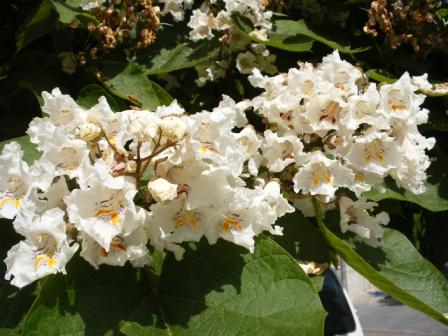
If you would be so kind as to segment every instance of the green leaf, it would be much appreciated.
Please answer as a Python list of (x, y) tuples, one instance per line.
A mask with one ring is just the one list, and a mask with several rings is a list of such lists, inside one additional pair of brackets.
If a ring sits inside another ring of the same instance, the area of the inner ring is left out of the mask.
[(392, 199), (410, 202), (418, 205), (433, 212), (444, 211), (448, 210), (448, 195), (446, 185), (447, 181), (445, 172), (439, 179), (438, 177), (438, 182), (429, 180), (429, 182), (425, 183), (426, 191), (421, 194), (416, 194), (401, 188), (399, 188), (391, 178), (387, 178), (383, 184), (373, 188), (368, 192), (363, 193), (363, 196), (369, 199), (377, 202), (386, 199)]
[(331, 262), (331, 251), (328, 245), (319, 229), (299, 212), (297, 211), (294, 213), (285, 215), (276, 222), (276, 225), (283, 227), (283, 236), (275, 236), (272, 238), (285, 249), (295, 258), (302, 261), (319, 263), (319, 264)]
[(276, 16), (272, 19), (273, 25), (272, 31), (269, 33), (267, 42), (260, 40), (250, 35), (250, 33), (253, 29), (252, 25), (248, 19), (237, 13), (232, 13), (232, 19), (238, 29), (252, 40), (277, 48), (290, 51), (300, 52), (312, 50), (311, 49), (313, 41), (317, 41), (328, 46), (333, 49), (336, 49), (343, 53), (353, 54), (366, 51), (370, 47), (352, 49), (333, 38), (326, 37), (326, 33), (321, 32), (315, 28), (311, 29), (303, 19), (297, 21), (287, 20), (282, 16)]
[(276, 48), (293, 52), (301, 52), (310, 51), (314, 43), (314, 39), (303, 35), (294, 21), (286, 20), (281, 20), (274, 22), (272, 31), (269, 34), (267, 41), (261, 40), (249, 34), (253, 29), (252, 25), (249, 19), (236, 13), (235, 12), (232, 16), (233, 21), (240, 32), (244, 34), (247, 38), (259, 43)]
[(33, 13), (21, 24), (16, 33), (16, 44), (17, 52), (44, 35), (50, 32), (53, 28), (56, 21), (57, 16), (54, 10), (50, 0), (43, 0)]
[(14, 141), (18, 143), (21, 147), (22, 151), (24, 152), (23, 157), (23, 158), (27, 163), (31, 164), (36, 160), (40, 158), (41, 154), (37, 149), (35, 144), (31, 143), (28, 135), (20, 137), (11, 139), (1, 142), (0, 143), (0, 152), (1, 152), (6, 144), (11, 142)]
[(81, 89), (78, 96), (77, 103), (86, 108), (90, 108), (98, 103), (98, 99), (102, 96), (106, 98), (112, 110), (116, 112), (120, 110), (120, 105), (114, 97), (101, 86), (97, 84), (88, 84)]
[(365, 277), (374, 285), (403, 303), (426, 314), (431, 317), (443, 323), (448, 325), (448, 320), (445, 316), (448, 312), (448, 282), (435, 266), (423, 258), (405, 236), (397, 231), (385, 228), (384, 236), (380, 247), (375, 248), (360, 242), (355, 239), (353, 234), (344, 234), (340, 232), (337, 215), (333, 212), (328, 212), (324, 222), (319, 203), (315, 201), (316, 218), (323, 234), (328, 242), (344, 259), (348, 264)]
[(196, 65), (207, 61), (218, 56), (220, 48), (220, 44), (215, 39), (210, 41), (190, 42), (186, 42), (178, 45), (172, 49), (161, 49), (155, 56), (147, 56), (151, 59), (144, 71), (147, 75), (153, 75), (167, 73), (178, 70), (195, 66)]
[(365, 74), (367, 77), (381, 83), (385, 82), (390, 84), (394, 83), (397, 79), (393, 78), (392, 75), (391, 75), (383, 70), (377, 69), (371, 69), (367, 71), (366, 70)]
[(80, 7), (83, 2), (81, 1), (71, 1), (55, 0), (51, 0), (52, 3), (58, 14), (59, 21), (64, 24), (70, 24), (75, 17), (82, 23), (86, 23), (91, 22), (98, 23), (97, 18), (89, 13), (82, 11)]
[(135, 64), (129, 63), (115, 75), (112, 79), (108, 80), (104, 83), (107, 89), (112, 93), (117, 96), (134, 104), (140, 105), (152, 110), (161, 105), (169, 105), (173, 98), (161, 87), (156, 83), (148, 79), (141, 67)]
[(310, 280), (285, 251), (269, 238), (261, 237), (257, 242), (254, 255), (232, 244), (220, 240), (216, 245), (210, 246), (205, 242), (189, 247), (184, 258), (180, 263), (170, 255), (165, 258), (159, 282), (149, 281), (146, 273), (149, 269), (136, 270), (130, 267), (102, 267), (99, 271), (95, 271), (78, 260), (70, 262), (67, 278), (60, 275), (51, 277), (45, 282), (38, 298), (29, 313), (24, 325), (23, 335), (57, 335), (66, 334), (95, 335), (123, 333), (127, 335), (207, 335), (224, 332), (229, 335), (322, 335), (325, 313)]

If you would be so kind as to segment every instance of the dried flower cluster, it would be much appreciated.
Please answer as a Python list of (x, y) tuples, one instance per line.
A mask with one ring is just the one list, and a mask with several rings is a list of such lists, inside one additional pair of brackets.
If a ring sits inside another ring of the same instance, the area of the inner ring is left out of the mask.
[[(131, 42), (130, 36), (135, 33), (136, 39), (136, 43), (126, 47), (136, 48), (140, 49), (145, 48), (154, 42), (156, 38), (156, 32), (160, 25), (160, 10), (158, 6), (154, 6), (151, 0), (126, 0), (120, 1), (113, 0), (101, 1), (88, 1), (81, 7), (85, 10), (89, 10), (96, 18), (97, 22), (90, 21), (87, 25), (87, 29), (95, 39), (99, 34), (99, 42), (86, 53), (80, 53), (80, 59), (81, 63), (85, 62), (87, 57), (95, 59), (103, 53), (108, 53), (120, 45)], [(75, 18), (71, 26), (75, 29), (79, 27), (79, 22)]]
[(403, 43), (410, 44), (416, 53), (423, 56), (427, 55), (433, 50), (439, 48), (448, 42), (448, 36), (447, 31), (443, 24), (437, 21), (435, 13), (440, 6), (440, 1), (432, 0), (413, 1), (413, 0), (378, 0), (372, 2), (368, 12), (369, 18), (364, 28), (365, 32), (375, 37), (380, 33), (384, 34), (389, 48), (395, 49)]

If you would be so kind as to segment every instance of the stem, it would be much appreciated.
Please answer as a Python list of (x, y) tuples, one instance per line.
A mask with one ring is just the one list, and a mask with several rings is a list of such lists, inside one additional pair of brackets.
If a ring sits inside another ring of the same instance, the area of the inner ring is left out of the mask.
[(142, 177), (141, 168), (142, 167), (141, 165), (142, 161), (140, 155), (140, 151), (142, 144), (140, 141), (137, 144), (137, 154), (136, 167), (136, 171), (135, 175), (137, 188), (138, 193), (140, 196), (144, 201), (148, 201), (148, 200), (145, 194), (141, 191), (140, 187), (141, 175)]

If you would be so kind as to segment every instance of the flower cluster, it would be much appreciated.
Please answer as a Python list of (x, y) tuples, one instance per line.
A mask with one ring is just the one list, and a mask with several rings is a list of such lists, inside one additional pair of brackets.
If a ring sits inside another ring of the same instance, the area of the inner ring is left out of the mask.
[[(278, 218), (297, 209), (307, 216), (314, 216), (312, 198), (319, 200), (325, 209), (339, 208), (341, 232), (351, 231), (371, 246), (378, 245), (389, 219), (386, 213), (374, 213), (375, 203), (369, 202), (361, 195), (390, 176), (400, 186), (414, 193), (423, 193), (429, 159), (425, 152), (433, 147), (435, 139), (422, 137), (417, 126), (427, 121), (428, 111), (420, 107), (425, 97), (414, 92), (430, 87), (425, 76), (411, 78), (406, 72), (396, 83), (379, 86), (367, 82), (359, 69), (342, 60), (336, 50), (317, 66), (306, 63), (274, 77), (263, 76), (256, 68), (249, 78), (252, 85), (262, 89), (262, 93), (251, 100), (236, 102), (226, 95), (215, 109), (189, 115), (176, 101), (152, 111), (138, 109), (113, 113), (104, 96), (91, 108), (85, 109), (57, 89), (43, 94), (45, 118), (35, 118), (29, 125), (28, 135), (42, 155), (30, 166), (23, 160), (20, 146), (14, 142), (7, 144), (0, 156), (0, 217), (12, 219), (15, 230), (25, 238), (8, 252), (6, 278), (19, 288), (50, 273), (65, 272), (65, 265), (77, 251), (95, 268), (102, 264), (122, 266), (128, 261), (137, 268), (151, 262), (148, 248), (171, 251), (180, 260), (184, 251), (182, 243), (206, 238), (211, 245), (221, 238), (254, 251), (254, 237), (263, 232), (282, 235), (282, 228), (275, 225)], [(250, 110), (260, 115), (268, 126), (262, 134), (249, 124), (244, 113)]]
[[(340, 59), (337, 50), (317, 66), (306, 63), (274, 77), (265, 77), (257, 70), (249, 79), (253, 86), (263, 89), (263, 93), (252, 100), (253, 107), (265, 119), (269, 126), (265, 132), (261, 147), (264, 164), (271, 173), (287, 172), (283, 178), (290, 181), (295, 206), (307, 215), (313, 215), (310, 196), (316, 196), (328, 206), (339, 205), (341, 213), (341, 229), (346, 230), (354, 231), (374, 246), (383, 233), (379, 224), (387, 224), (386, 213), (372, 218), (367, 212), (376, 204), (366, 202), (362, 194), (381, 182), (388, 176), (392, 177), (398, 185), (414, 193), (421, 193), (425, 191), (426, 170), (430, 163), (425, 151), (432, 148), (435, 142), (434, 138), (426, 138), (419, 133), (417, 126), (427, 121), (428, 110), (420, 108), (425, 96), (415, 93), (419, 87), (412, 83), (428, 84), (423, 77), (411, 78), (406, 72), (396, 83), (377, 86), (373, 83), (368, 83), (359, 69)], [(350, 192), (360, 199), (355, 202), (344, 196)]]
[(272, 26), (270, 19), (273, 12), (266, 10), (264, 1), (254, 0), (243, 1), (241, 0), (225, 0), (223, 6), (219, 6), (217, 0), (212, 1), (204, 1), (198, 9), (194, 9), (189, 19), (188, 26), (192, 29), (189, 34), (191, 40), (196, 41), (204, 39), (211, 39), (217, 36), (222, 44), (220, 59), (207, 64), (203, 64), (196, 67), (198, 74), (197, 85), (201, 86), (210, 81), (225, 77), (227, 70), (231, 68), (233, 61), (240, 73), (246, 74), (250, 74), (255, 67), (261, 71), (272, 75), (278, 72), (275, 64), (276, 56), (270, 53), (264, 44), (254, 43), (240, 32), (234, 25), (231, 19), (231, 13), (237, 13), (250, 20), (253, 25), (256, 29), (251, 33), (257, 38), (261, 40), (267, 40), (267, 32)]
[(246, 101), (237, 104), (227, 96), (212, 112), (205, 111), (190, 116), (174, 101), (170, 106), (161, 106), (155, 111), (131, 110), (114, 113), (103, 96), (91, 109), (83, 109), (70, 97), (56, 89), (51, 93), (43, 92), (45, 117), (33, 119), (27, 134), (43, 155), (30, 166), (23, 160), (19, 145), (13, 142), (5, 146), (0, 156), (0, 163), (3, 173), (0, 179), (0, 217), (14, 219), (14, 229), (26, 239), (11, 248), (6, 259), (7, 269), (6, 278), (20, 288), (47, 274), (65, 271), (65, 265), (79, 248), (81, 256), (96, 268), (101, 264), (123, 265), (128, 261), (137, 268), (150, 262), (148, 246), (172, 251), (178, 259), (182, 258), (183, 249), (181, 243), (187, 241), (198, 241), (204, 236), (213, 245), (220, 237), (254, 251), (254, 237), (264, 231), (281, 235), (281, 229), (274, 225), (278, 217), (295, 210), (280, 193), (280, 184), (275, 180), (250, 186), (241, 177), (257, 173), (256, 164), (250, 160), (262, 142), (252, 127), (243, 127), (246, 123), (243, 112), (247, 105)]

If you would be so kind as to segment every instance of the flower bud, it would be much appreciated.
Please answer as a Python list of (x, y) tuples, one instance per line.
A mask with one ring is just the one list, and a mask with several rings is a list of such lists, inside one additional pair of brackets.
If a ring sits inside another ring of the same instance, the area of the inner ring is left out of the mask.
[(168, 140), (172, 142), (176, 142), (182, 139), (185, 135), (187, 131), (187, 124), (179, 117), (171, 116), (169, 117), (163, 118), (160, 127), (161, 127), (162, 135)]
[(157, 179), (149, 182), (147, 186), (150, 193), (153, 198), (159, 203), (165, 203), (176, 198), (177, 196), (177, 185), (173, 184), (162, 178)]
[(93, 123), (88, 123), (77, 127), (75, 131), (75, 136), (78, 138), (83, 140), (87, 142), (92, 142), (96, 140), (101, 137), (103, 133), (100, 127), (97, 125)]

